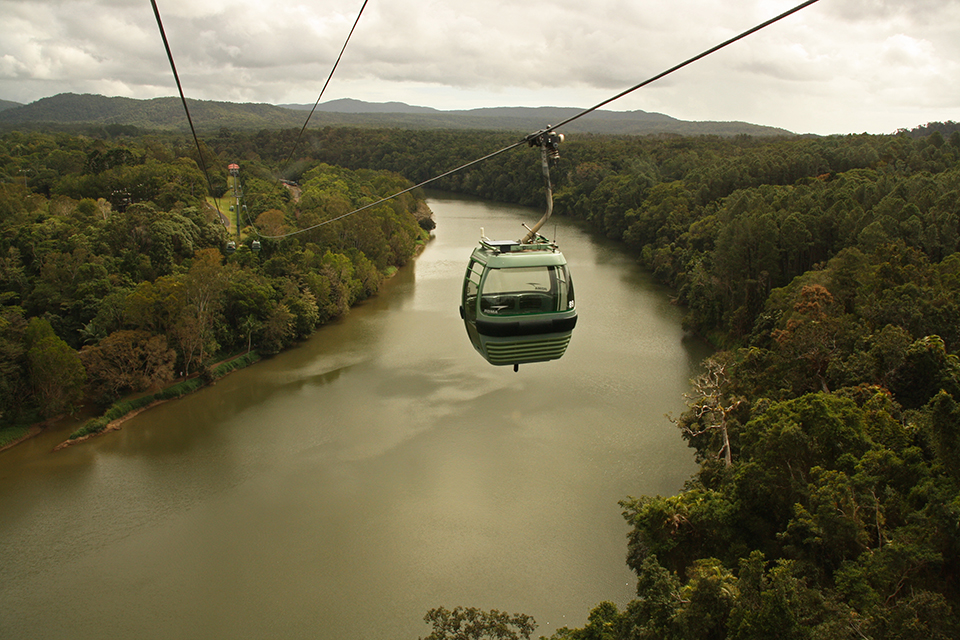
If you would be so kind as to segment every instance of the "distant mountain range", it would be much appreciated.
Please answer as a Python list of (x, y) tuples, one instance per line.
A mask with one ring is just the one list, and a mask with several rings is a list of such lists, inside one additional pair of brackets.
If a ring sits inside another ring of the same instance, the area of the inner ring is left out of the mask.
[[(340, 99), (319, 104), (310, 120), (310, 127), (334, 126), (381, 127), (415, 129), (459, 129), (534, 132), (583, 112), (578, 108), (546, 107), (504, 107), (446, 111), (394, 102), (372, 103), (349, 99)], [(189, 126), (179, 98), (169, 97), (144, 100), (88, 94), (65, 93), (24, 104), (0, 100), (0, 128), (51, 126), (67, 127), (121, 125), (146, 130), (187, 130)], [(597, 110), (563, 127), (563, 132), (574, 133), (641, 135), (668, 133), (686, 135), (734, 135), (769, 136), (794, 135), (787, 130), (743, 122), (683, 121), (663, 114), (640, 111), (617, 111)], [(237, 130), (251, 130), (302, 127), (308, 111), (315, 106), (306, 104), (278, 105), (187, 100), (192, 119), (197, 130), (209, 130), (224, 127)]]

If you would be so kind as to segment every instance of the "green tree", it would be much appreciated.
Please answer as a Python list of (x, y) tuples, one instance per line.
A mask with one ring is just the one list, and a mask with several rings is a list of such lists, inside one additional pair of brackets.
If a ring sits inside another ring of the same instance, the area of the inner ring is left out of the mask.
[(172, 379), (176, 355), (174, 351), (168, 348), (166, 338), (161, 335), (152, 335), (144, 331), (121, 330), (110, 334), (97, 345), (84, 347), (80, 353), (81, 360), (85, 366), (92, 390), (103, 403), (109, 403), (127, 393), (142, 391)]
[(20, 307), (0, 307), (0, 418), (10, 419), (20, 412), (26, 397), (29, 383), (26, 368), (26, 342), (25, 337), (27, 322)]
[(681, 582), (675, 573), (669, 571), (659, 564), (655, 556), (649, 556), (635, 569), (638, 575), (637, 598), (629, 603), (625, 612), (623, 625), (624, 636), (633, 640), (670, 640), (680, 637), (674, 620), (682, 605), (680, 594)]
[(613, 603), (606, 601), (601, 603), (589, 612), (587, 624), (581, 629), (571, 629), (564, 627), (559, 629), (551, 636), (551, 640), (617, 640), (623, 636), (624, 617)]
[(293, 335), (298, 339), (303, 339), (309, 336), (315, 329), (319, 321), (320, 315), (318, 306), (312, 293), (309, 289), (301, 290), (297, 284), (291, 280), (286, 279), (283, 286), (284, 292), (282, 302), (293, 316)]
[(787, 640), (806, 640), (812, 638), (857, 638), (850, 614), (828, 605), (818, 591), (809, 588), (805, 579), (798, 575), (793, 561), (781, 559), (769, 567), (764, 555), (757, 550), (741, 561), (737, 583), (739, 597), (732, 608), (727, 625), (729, 640), (765, 640), (772, 637)]
[(891, 389), (898, 401), (906, 408), (918, 408), (924, 405), (942, 389), (955, 398), (960, 397), (960, 358), (948, 352), (944, 342), (939, 336), (934, 335), (922, 338), (913, 343), (906, 351), (903, 363), (892, 376)]
[(163, 332), (171, 329), (180, 315), (185, 302), (185, 295), (183, 278), (175, 276), (163, 276), (153, 282), (143, 281), (126, 297), (123, 314), (124, 322), (138, 329), (150, 332)]
[(709, 640), (724, 640), (727, 636), (727, 623), (739, 593), (735, 576), (719, 560), (712, 558), (704, 558), (696, 561), (688, 570), (688, 581), (678, 592), (682, 607), (674, 618), (675, 624), (679, 627), (681, 637)]
[(693, 487), (677, 496), (629, 498), (620, 502), (623, 516), (632, 527), (628, 537), (627, 565), (640, 575), (647, 567), (647, 558), (655, 558), (658, 566), (662, 566), (677, 575), (683, 575), (699, 557), (720, 557), (734, 562), (745, 550), (743, 541), (738, 539), (742, 534), (738, 504), (719, 491)]
[(181, 347), (186, 373), (195, 362), (204, 362), (207, 353), (216, 351), (214, 327), (224, 303), (223, 294), (229, 285), (230, 271), (223, 266), (220, 253), (215, 249), (205, 249), (198, 252), (183, 280), (184, 292), (183, 296), (184, 304), (175, 325), (176, 338)]
[(523, 614), (511, 614), (496, 610), (484, 611), (471, 607), (456, 607), (452, 611), (442, 607), (429, 610), (423, 620), (433, 626), (432, 633), (421, 640), (513, 640), (528, 639), (537, 626), (533, 617)]
[(247, 337), (247, 353), (251, 350), (253, 335), (263, 329), (263, 323), (259, 321), (254, 315), (247, 315), (240, 324), (239, 328)]
[(262, 352), (269, 354), (277, 353), (283, 349), (295, 335), (295, 317), (284, 303), (275, 303), (270, 310), (263, 325), (261, 343), (260, 347)]
[(867, 436), (864, 415), (852, 400), (818, 392), (792, 400), (772, 404), (743, 426), (740, 436), (742, 462), (733, 469), (733, 499), (738, 504), (741, 532), (777, 549), (777, 536), (794, 515), (794, 504), (803, 502), (811, 480), (811, 470), (815, 467), (830, 470), (846, 470), (870, 448)]
[(935, 455), (940, 464), (956, 479), (960, 479), (960, 409), (953, 396), (942, 389), (930, 402), (930, 414), (928, 431)]
[(26, 356), (30, 382), (30, 386), (37, 395), (41, 412), (44, 416), (49, 417), (76, 410), (83, 397), (86, 375), (78, 354), (64, 341), (55, 334), (48, 321), (38, 318), (32, 318), (26, 330)]

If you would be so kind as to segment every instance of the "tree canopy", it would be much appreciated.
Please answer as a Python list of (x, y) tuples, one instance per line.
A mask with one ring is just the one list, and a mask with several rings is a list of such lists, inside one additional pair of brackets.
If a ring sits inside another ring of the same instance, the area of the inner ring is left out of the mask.
[[(353, 171), (311, 160), (302, 162), (303, 180), (295, 199), (268, 164), (244, 161), (243, 186), (225, 171), (234, 156), (202, 144), (216, 194), (209, 194), (207, 178), (198, 167), (195, 147), (176, 137), (91, 137), (60, 134), (10, 132), (0, 137), (0, 382), (0, 421), (13, 424), (72, 411), (87, 398), (106, 404), (125, 394), (142, 391), (202, 369), (211, 358), (256, 347), (261, 353), (275, 353), (310, 335), (317, 326), (346, 312), (353, 303), (375, 294), (385, 276), (408, 260), (426, 236), (417, 219), (427, 217), (421, 194), (412, 193), (328, 225), (325, 221), (411, 186), (397, 174), (366, 169)], [(245, 215), (234, 216), (242, 224), (236, 251), (236, 221), (228, 230), (223, 224), (229, 199), (213, 200), (228, 191), (232, 201), (242, 190)]]
[[(564, 143), (554, 176), (555, 210), (625, 244), (686, 309), (685, 326), (719, 348), (690, 387), (689, 410), (672, 420), (700, 463), (698, 471), (677, 496), (624, 497), (620, 505), (629, 528), (627, 563), (637, 574), (637, 597), (623, 609), (601, 602), (582, 629), (560, 629), (555, 638), (954, 638), (960, 633), (960, 177), (960, 135), (952, 124), (890, 135), (766, 138), (584, 136)], [(193, 147), (185, 139), (113, 130), (90, 136), (13, 132), (0, 136), (0, 406), (4, 422), (70, 410), (86, 392), (106, 400), (178, 373), (197, 370), (213, 354), (250, 349), (276, 353), (377, 290), (384, 276), (409, 259), (430, 223), (416, 191), (335, 222), (320, 224), (515, 142), (511, 134), (326, 128), (306, 132), (297, 157), (284, 165), (297, 130), (236, 133), (225, 130), (201, 144), (215, 193), (210, 195)], [(544, 193), (538, 157), (524, 147), (434, 182), (436, 188), (539, 207)], [(533, 621), (461, 609), (431, 611), (436, 637), (448, 637), (469, 621), (527, 638)], [(238, 187), (224, 169), (230, 161), (243, 166), (245, 212), (235, 252), (210, 198)]]

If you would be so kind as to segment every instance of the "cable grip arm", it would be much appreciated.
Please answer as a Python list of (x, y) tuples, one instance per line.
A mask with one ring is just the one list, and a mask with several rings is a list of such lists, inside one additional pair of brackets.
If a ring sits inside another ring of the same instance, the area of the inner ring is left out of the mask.
[(529, 136), (527, 140), (530, 146), (539, 146), (541, 150), (541, 163), (545, 182), (546, 200), (546, 210), (543, 216), (532, 228), (528, 228), (528, 232), (521, 240), (521, 244), (528, 244), (534, 241), (538, 236), (538, 232), (552, 215), (553, 205), (552, 187), (549, 169), (550, 162), (559, 160), (559, 143), (563, 141), (564, 136), (549, 129)]

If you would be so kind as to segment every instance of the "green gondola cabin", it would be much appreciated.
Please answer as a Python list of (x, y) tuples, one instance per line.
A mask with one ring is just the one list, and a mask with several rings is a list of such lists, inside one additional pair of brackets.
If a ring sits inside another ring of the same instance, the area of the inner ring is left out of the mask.
[(460, 312), (473, 347), (490, 363), (496, 365), (514, 365), (558, 359), (564, 354), (577, 321), (574, 292), (565, 258), (556, 245), (538, 236), (535, 242), (527, 244), (514, 241), (493, 241), (483, 238), (470, 257), (463, 285)]

